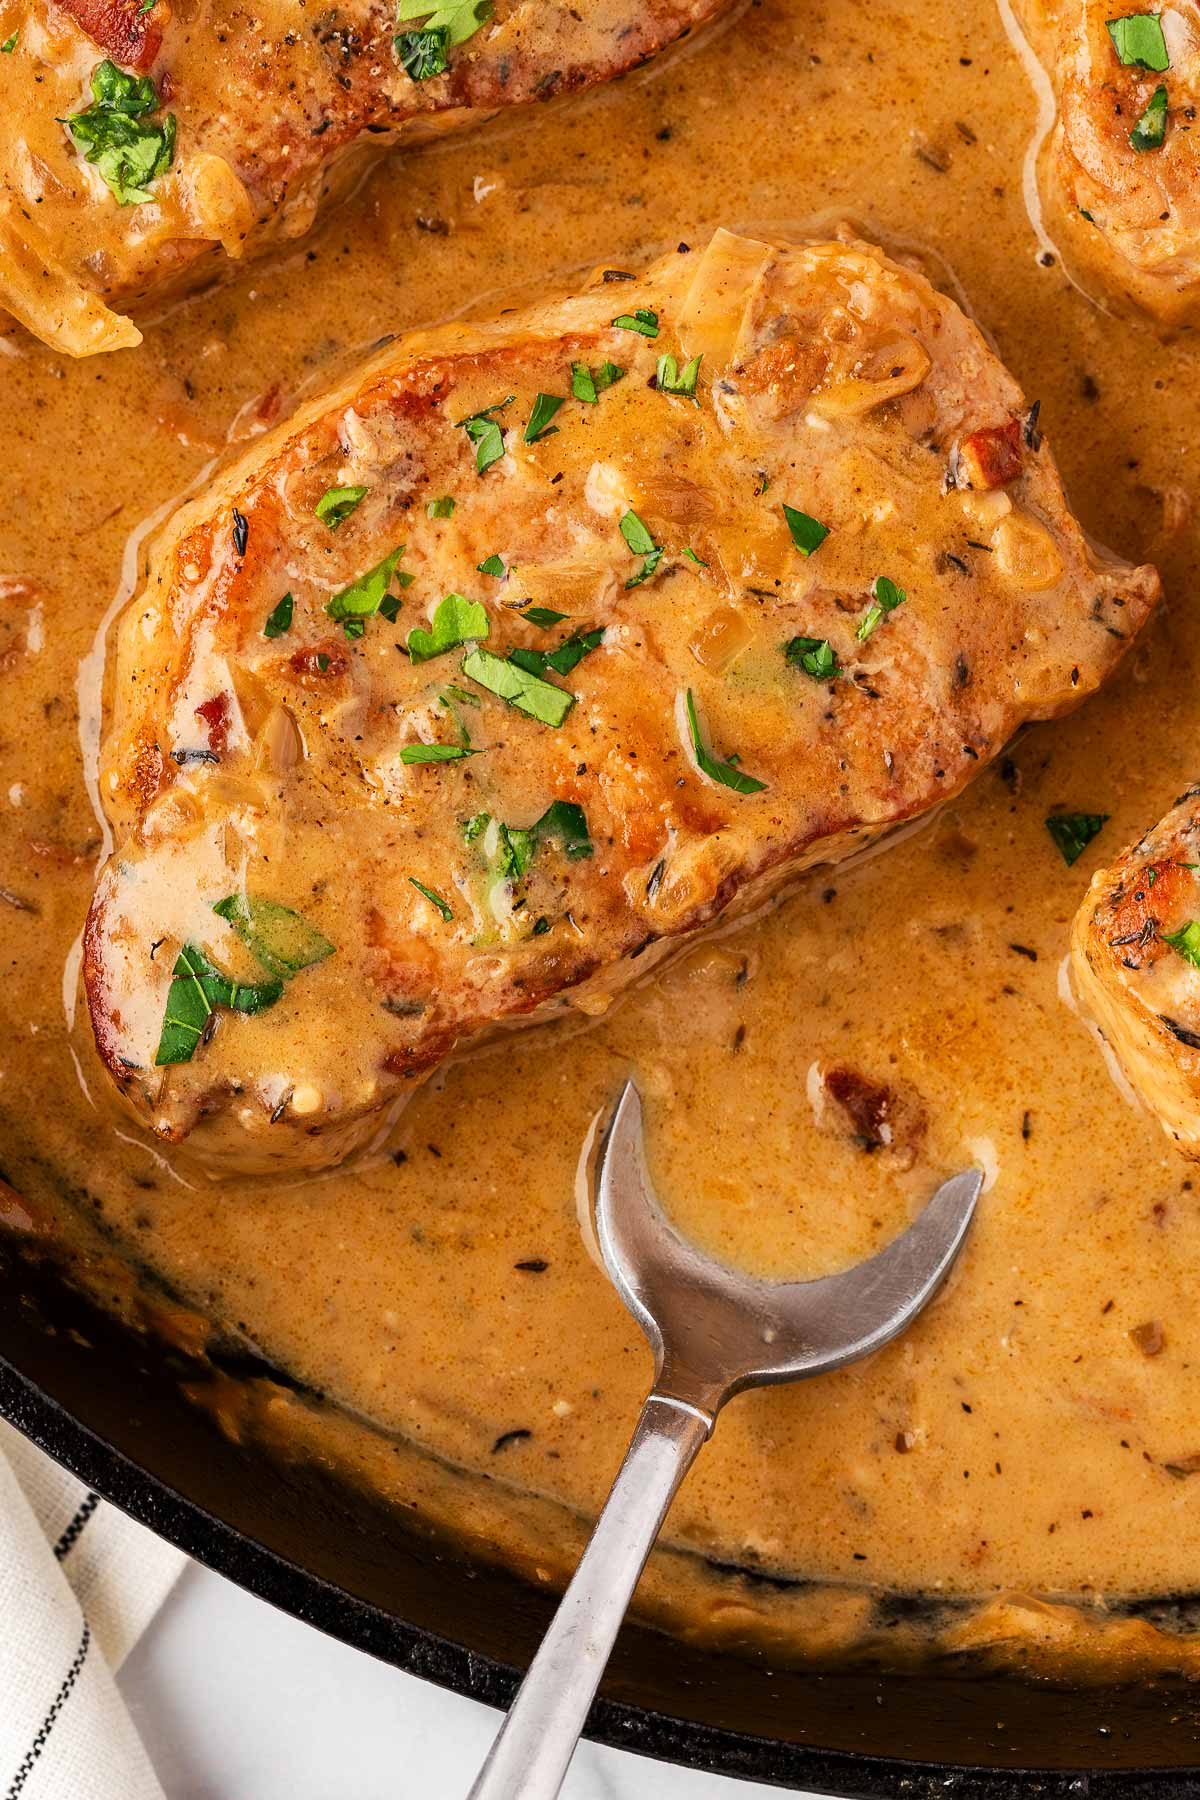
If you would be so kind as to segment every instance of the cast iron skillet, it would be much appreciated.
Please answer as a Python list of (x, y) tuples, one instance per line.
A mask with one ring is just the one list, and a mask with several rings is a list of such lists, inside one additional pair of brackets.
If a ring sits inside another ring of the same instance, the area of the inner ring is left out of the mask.
[[(411, 1672), (495, 1706), (506, 1703), (549, 1618), (552, 1600), (519, 1580), (429, 1539), (394, 1509), (386, 1511), (308, 1466), (280, 1466), (229, 1440), (179, 1392), (184, 1361), (154, 1339), (129, 1331), (86, 1301), (55, 1270), (0, 1238), (0, 1412), (93, 1488), (201, 1561), (299, 1618)], [(1177, 1684), (1073, 1692), (950, 1668), (923, 1675), (782, 1670), (664, 1640), (645, 1629), (626, 1627), (588, 1727), (592, 1738), (654, 1757), (752, 1779), (847, 1796), (905, 1795), (907, 1800), (1067, 1800), (1177, 1800), (1200, 1793), (1200, 1696)]]

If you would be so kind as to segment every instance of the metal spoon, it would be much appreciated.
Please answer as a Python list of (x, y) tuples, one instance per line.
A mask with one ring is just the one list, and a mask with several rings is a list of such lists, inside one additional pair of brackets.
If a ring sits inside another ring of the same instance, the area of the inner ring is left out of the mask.
[(568, 1589), (471, 1792), (468, 1800), (553, 1800), (558, 1794), (635, 1586), (675, 1494), (728, 1398), (747, 1387), (806, 1378), (842, 1367), (886, 1344), (906, 1328), (931, 1298), (959, 1253), (983, 1182), (979, 1169), (966, 1170), (944, 1183), (912, 1226), (878, 1255), (841, 1273), (810, 1282), (773, 1282), (738, 1273), (709, 1259), (681, 1238), (666, 1219), (651, 1188), (642, 1150), (642, 1107), (636, 1086), (627, 1081), (603, 1138), (597, 1166), (596, 1227), (607, 1271), (655, 1351), (655, 1378), (619, 1473)]

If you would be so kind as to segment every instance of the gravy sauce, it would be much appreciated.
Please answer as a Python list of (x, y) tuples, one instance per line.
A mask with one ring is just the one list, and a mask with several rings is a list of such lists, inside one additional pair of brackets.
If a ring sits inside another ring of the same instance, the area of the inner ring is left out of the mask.
[[(644, 1086), (656, 1183), (683, 1229), (723, 1257), (772, 1274), (822, 1273), (883, 1246), (951, 1169), (980, 1160), (989, 1178), (973, 1236), (949, 1286), (904, 1340), (836, 1377), (735, 1400), (675, 1507), (644, 1596), (673, 1630), (747, 1633), (756, 1607), (694, 1558), (828, 1584), (792, 1607), (781, 1635), (803, 1648), (862, 1635), (864, 1592), (910, 1590), (991, 1601), (993, 1620), (1011, 1592), (1113, 1600), (1200, 1590), (1200, 1322), (1192, 1293), (1200, 1254), (1200, 1189), (1155, 1124), (1120, 1094), (1064, 983), (1068, 925), (1098, 856), (1133, 838), (1195, 776), (1199, 725), (1194, 344), (1105, 316), (1075, 287), (1026, 214), (1021, 172), (1038, 104), (993, 5), (762, 0), (694, 44), (607, 89), (395, 160), (286, 258), (168, 313), (137, 350), (71, 364), (12, 328), (0, 332), (8, 501), (0, 531), (0, 946), (0, 1168), (79, 1245), (84, 1226), (333, 1404), (276, 1399), (271, 1429), (308, 1453), (340, 1457), (394, 1496), (462, 1527), (544, 1578), (558, 1578), (607, 1489), (650, 1373), (644, 1342), (590, 1256), (575, 1212), (588, 1129), (631, 1069)], [(86, 1025), (63, 1010), (102, 835), (88, 795), (96, 733), (93, 639), (145, 520), (352, 352), (397, 328), (541, 296), (591, 266), (631, 267), (717, 226), (802, 229), (847, 217), (923, 265), (974, 311), (1041, 412), (1076, 508), (1095, 536), (1163, 569), (1169, 605), (1112, 685), (1069, 721), (1029, 732), (952, 807), (859, 864), (816, 873), (766, 916), (695, 948), (601, 1018), (515, 1036), (452, 1067), (415, 1097), (383, 1155), (317, 1180), (220, 1184), (166, 1161), (112, 1110)], [(896, 1091), (914, 1131), (871, 1152), (831, 1107), (823, 1076), (840, 1066)], [(1053, 806), (1112, 815), (1093, 849), (1068, 870), (1043, 824)]]

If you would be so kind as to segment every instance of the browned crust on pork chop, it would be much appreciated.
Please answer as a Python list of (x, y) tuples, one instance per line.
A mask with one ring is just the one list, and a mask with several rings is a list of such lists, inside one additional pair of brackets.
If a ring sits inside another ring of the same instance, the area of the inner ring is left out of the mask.
[(1094, 878), (1072, 927), (1072, 972), (1079, 999), (1113, 1050), (1132, 1087), (1184, 1154), (1200, 1158), (1200, 969), (1192, 958), (1200, 956), (1200, 924), (1193, 935), (1187, 929), (1200, 915), (1200, 785), (1189, 789), (1152, 829)]
[[(140, 334), (123, 311), (214, 279), (234, 260), (307, 232), (320, 208), (346, 191), (367, 164), (400, 142), (413, 144), (490, 117), (500, 110), (579, 91), (635, 68), (721, 11), (729, 0), (580, 0), (569, 6), (500, 0), (465, 42), (447, 47), (445, 72), (411, 79), (393, 40), (414, 26), (397, 23), (395, 5), (363, 0), (298, 12), (290, 0), (249, 7), (240, 0), (205, 0), (196, 8), (158, 4), (144, 15), (137, 0), (31, 0), (32, 17), (12, 54), (0, 60), (0, 99), (8, 125), (0, 145), (0, 303), (35, 334), (69, 354), (83, 355), (136, 344)], [(122, 206), (81, 153), (64, 121), (89, 105), (91, 74), (104, 57), (153, 80), (161, 105), (151, 120), (176, 119), (175, 150), (170, 168), (150, 182), (149, 198)]]
[[(1165, 326), (1192, 325), (1200, 312), (1200, 138), (1195, 117), (1200, 94), (1200, 9), (1195, 0), (1181, 0), (1163, 9), (1113, 7), (1104, 0), (1019, 0), (1018, 11), (1050, 76), (1058, 98), (1058, 114), (1040, 160), (1040, 179), (1054, 210), (1052, 231), (1089, 283), (1099, 284), (1113, 300), (1140, 308)], [(1147, 15), (1161, 20), (1169, 66), (1160, 70), (1122, 62), (1108, 29), (1108, 21)], [(1162, 141), (1139, 150), (1134, 142), (1136, 128), (1161, 87), (1166, 93), (1166, 113)]]

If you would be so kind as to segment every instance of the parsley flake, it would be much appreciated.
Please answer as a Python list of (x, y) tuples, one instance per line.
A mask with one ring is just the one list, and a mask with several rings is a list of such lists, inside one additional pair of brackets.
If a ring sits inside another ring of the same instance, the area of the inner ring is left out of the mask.
[(355, 510), (368, 491), (366, 485), (328, 488), (317, 502), (314, 510), (316, 517), (332, 531), (336, 530)]
[(664, 554), (663, 547), (655, 543), (648, 529), (637, 513), (630, 508), (620, 519), (619, 528), (632, 554), (644, 557), (642, 568), (625, 582), (625, 588), (630, 589), (649, 579), (656, 571)]
[(829, 534), (829, 528), (804, 512), (781, 502), (783, 511), (794, 546), (806, 557), (814, 553)]
[(1195, 967), (1200, 968), (1200, 920), (1188, 920), (1176, 933), (1162, 933), (1162, 941), (1168, 945), (1185, 960)]
[(504, 564), (498, 553), (487, 556), (477, 567), (476, 571), (497, 579), (505, 579), (507, 572)]
[(1152, 72), (1165, 72), (1171, 65), (1159, 13), (1151, 12), (1126, 16), (1106, 21), (1106, 27), (1119, 61), (1124, 66), (1139, 67)]
[(698, 375), (702, 354), (690, 359), (680, 371), (676, 358), (670, 354), (663, 354), (658, 361), (656, 372), (656, 386), (660, 392), (695, 399)]
[(466, 758), (483, 752), (464, 744), (426, 743), (412, 743), (401, 747), (400, 762), (407, 765), (445, 763)]
[(551, 435), (559, 429), (550, 423), (565, 402), (564, 398), (545, 393), (540, 391), (536, 396), (523, 436), (523, 442), (531, 444), (546, 436)]
[(440, 601), (434, 612), (430, 630), (418, 627), (409, 632), (406, 646), (413, 664), (429, 660), (462, 643), (488, 637), (490, 628), (486, 610), (482, 604), (452, 592)]
[(223, 974), (196, 944), (187, 943), (182, 946), (172, 972), (161, 1033), (155, 1057), (157, 1068), (189, 1062), (210, 1028), (210, 1018), (218, 1006), (248, 1014), (266, 1010), (283, 996), (283, 981), (278, 979), (251, 985), (238, 984)]
[(836, 677), (840, 672), (836, 655), (829, 640), (797, 635), (784, 645), (785, 660), (789, 666), (798, 666), (815, 679), (822, 680)]
[(607, 360), (596, 370), (591, 370), (585, 363), (572, 363), (572, 394), (575, 399), (590, 404), (596, 404), (599, 394), (624, 376), (624, 369)]
[(475, 445), (477, 472), (481, 475), (504, 455), (504, 446), (502, 428), (492, 415), (511, 404), (515, 396), (509, 395), (505, 399), (459, 421), (458, 425), (465, 430), (471, 442)]
[(176, 117), (170, 113), (159, 125), (145, 122), (142, 115), (158, 110), (161, 102), (151, 78), (128, 75), (107, 58), (94, 69), (91, 79), (92, 105), (60, 122), (65, 124), (77, 149), (94, 165), (118, 202), (124, 206), (154, 200), (148, 184), (169, 169), (175, 156)]
[(263, 627), (263, 635), (270, 640), (285, 634), (290, 629), (293, 619), (294, 602), (292, 594), (288, 591), (277, 603), (268, 616)]
[(872, 603), (857, 629), (856, 636), (862, 642), (870, 636), (886, 615), (905, 602), (907, 598), (906, 592), (898, 587), (891, 579), (885, 576), (877, 576), (872, 583), (870, 591)]
[(393, 39), (394, 49), (404, 71), (414, 82), (424, 81), (444, 72), (448, 66), (447, 50), (449, 45), (449, 30), (444, 27), (433, 27), (396, 34)]
[(741, 794), (747, 795), (764, 790), (768, 784), (744, 773), (735, 766), (734, 760), (719, 761), (704, 744), (699, 724), (692, 689), (687, 689), (685, 702), (687, 719), (692, 748), (698, 766), (702, 773), (715, 782)]
[(575, 696), (515, 663), (477, 646), (466, 655), (461, 666), (464, 674), (503, 700), (552, 727), (560, 727), (575, 704)]
[(657, 313), (648, 309), (638, 308), (632, 314), (626, 313), (617, 316), (610, 322), (613, 327), (634, 332), (649, 339), (657, 338), (659, 331), (659, 321)]
[(492, 16), (493, 0), (438, 0), (431, 6), (423, 0), (400, 0), (396, 12), (396, 22), (400, 24), (423, 20), (421, 28), (398, 34), (394, 39), (395, 51), (406, 73), (415, 81), (422, 81), (444, 72), (447, 66), (447, 49), (465, 42)]
[(1047, 830), (1067, 865), (1071, 866), (1076, 862), (1109, 819), (1109, 815), (1096, 815), (1084, 813), (1061, 813), (1048, 816), (1044, 822)]
[(450, 518), (454, 513), (456, 506), (456, 499), (450, 496), (442, 496), (429, 501), (426, 508), (427, 516), (431, 519), (439, 519)]
[(424, 884), (416, 878), (410, 876), (409, 881), (438, 911), (445, 922), (451, 922), (454, 916), (452, 909), (445, 899), (434, 890)]
[(585, 633), (575, 632), (552, 651), (516, 649), (510, 652), (510, 660), (533, 674), (542, 674), (548, 669), (564, 677), (572, 671), (582, 659), (596, 649), (603, 640), (605, 632), (603, 627)]
[[(528, 871), (540, 847), (550, 839), (557, 842), (569, 860), (589, 859), (594, 853), (585, 815), (577, 803), (555, 800), (532, 826), (523, 828), (497, 822), (496, 851), (490, 862), (491, 873), (498, 879), (509, 881), (521, 880)], [(467, 842), (472, 842), (491, 822), (490, 815), (480, 814), (463, 827)]]
[(389, 589), (394, 578), (406, 586), (412, 577), (396, 576), (396, 565), (406, 546), (400, 545), (376, 565), (362, 574), (346, 587), (331, 597), (324, 609), (327, 615), (344, 626), (346, 637), (362, 637), (365, 619), (380, 612), (394, 620), (396, 611), (385, 609)]
[(1168, 95), (1166, 85), (1160, 85), (1156, 89), (1150, 101), (1138, 119), (1128, 139), (1135, 151), (1141, 153), (1160, 148), (1164, 141), (1168, 115)]
[(213, 911), (231, 925), (255, 958), (270, 975), (285, 980), (333, 954), (336, 947), (298, 913), (279, 903), (254, 894), (240, 892), (226, 897), (213, 905)]

